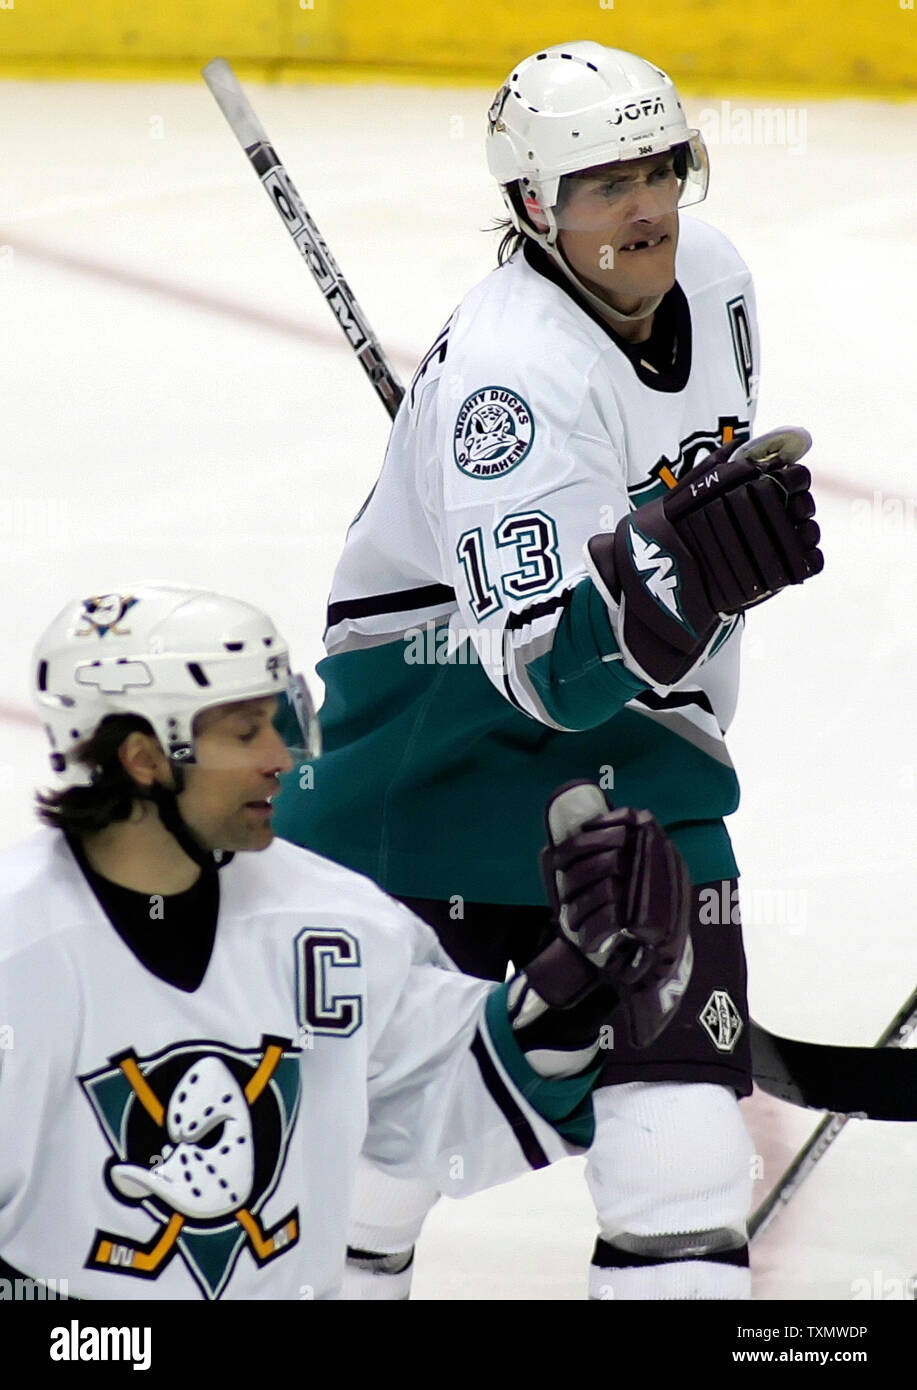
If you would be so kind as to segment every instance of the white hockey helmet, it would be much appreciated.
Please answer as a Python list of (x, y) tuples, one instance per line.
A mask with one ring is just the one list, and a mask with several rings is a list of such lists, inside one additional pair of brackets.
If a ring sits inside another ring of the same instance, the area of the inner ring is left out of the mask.
[[(520, 62), (497, 93), (488, 113), (487, 157), (489, 169), (500, 185), (515, 228), (550, 248), (556, 243), (558, 227), (555, 212), (560, 201), (563, 175), (674, 150), (679, 151), (677, 207), (699, 202), (707, 195), (708, 157), (700, 131), (689, 127), (674, 84), (660, 68), (633, 54), (586, 40), (546, 48)], [(544, 214), (548, 230), (539, 233), (524, 219), (509, 190), (518, 181), (525, 199), (533, 199)]]
[(88, 783), (91, 771), (73, 756), (77, 747), (92, 736), (107, 715), (132, 713), (148, 720), (169, 758), (180, 764), (194, 763), (193, 721), (199, 712), (217, 705), (273, 695), (281, 697), (275, 722), (295, 756), (310, 758), (319, 753), (318, 723), (304, 678), (291, 674), (288, 647), (267, 614), (244, 602), (197, 588), (145, 583), (69, 602), (41, 637), (33, 654), (34, 703), (51, 743), (51, 766), (63, 786)]

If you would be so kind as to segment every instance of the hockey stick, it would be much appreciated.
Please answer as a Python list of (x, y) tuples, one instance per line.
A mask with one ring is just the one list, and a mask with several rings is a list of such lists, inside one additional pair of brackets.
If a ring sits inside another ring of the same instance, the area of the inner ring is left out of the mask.
[[(754, 1213), (749, 1223), (749, 1239), (753, 1240), (765, 1230), (789, 1202), (851, 1118), (854, 1113), (831, 1113), (826, 1115), (769, 1194)], [(866, 1052), (875, 1054), (876, 1049), (903, 1049), (905, 1042), (917, 1024), (917, 990), (915, 990), (883, 1032), (873, 1049), (832, 1048), (827, 1050), (838, 1055), (840, 1069), (846, 1067), (848, 1054)], [(903, 1106), (909, 1097), (913, 1111), (917, 1086), (917, 1051), (909, 1049), (901, 1053), (902, 1060), (912, 1056), (915, 1064), (909, 1090), (903, 1090), (900, 1097)], [(763, 1046), (779, 1045), (788, 1041), (768, 1034)], [(762, 1069), (772, 1070), (768, 1059), (761, 1057)], [(902, 1114), (896, 1118), (913, 1119), (913, 1115)], [(788, 1095), (783, 1095), (783, 1099), (794, 1099)], [(753, 1054), (755, 1050), (755, 1039), (753, 1034)], [(806, 1044), (792, 1044), (804, 1048)], [(758, 1069), (756, 1056), (756, 1081)]]
[[(404, 391), (362, 311), (226, 60), (213, 59), (203, 70), (203, 77), (260, 179), (390, 416), (394, 418)], [(899, 1059), (905, 1065), (895, 1066), (887, 1052), (880, 1063), (873, 1049), (823, 1046), (779, 1037), (751, 1021), (754, 1078), (763, 1090), (797, 1105), (822, 1110), (864, 1114), (871, 1118), (917, 1120), (916, 1084), (917, 1053)]]
[(394, 420), (404, 390), (354, 296), (247, 99), (230, 66), (224, 59), (214, 58), (202, 71), (203, 77), (282, 220), (390, 416)]

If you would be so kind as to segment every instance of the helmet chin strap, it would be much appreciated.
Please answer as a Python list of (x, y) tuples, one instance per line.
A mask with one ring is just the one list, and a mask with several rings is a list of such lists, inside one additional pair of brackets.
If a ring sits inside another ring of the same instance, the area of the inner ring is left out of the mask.
[(604, 318), (611, 323), (633, 323), (651, 316), (660, 305), (664, 296), (660, 295), (643, 297), (633, 312), (625, 313), (614, 308), (588, 288), (570, 267), (557, 243), (559, 231), (552, 207), (539, 207), (539, 215), (547, 224), (545, 232), (522, 225), (512, 204), (508, 202), (518, 229), (538, 242), (559, 268), (581, 296)]
[(636, 308), (631, 313), (625, 313), (614, 308), (590, 290), (574, 272), (568, 264), (561, 251), (554, 244), (545, 244), (546, 251), (583, 298), (604, 318), (612, 323), (630, 323), (642, 320), (652, 315), (662, 302), (663, 295), (650, 296), (641, 298)]

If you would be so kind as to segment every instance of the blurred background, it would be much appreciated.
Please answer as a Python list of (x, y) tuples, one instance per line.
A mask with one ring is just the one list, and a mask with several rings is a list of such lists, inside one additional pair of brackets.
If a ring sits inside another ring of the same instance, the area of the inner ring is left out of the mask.
[(57, 0), (0, 0), (3, 21), (0, 71), (39, 77), (79, 76), (168, 77), (187, 75), (219, 53), (248, 75), (295, 81), (306, 72), (360, 81), (381, 75), (448, 81), (465, 78), (494, 84), (529, 51), (577, 37), (648, 54), (686, 87), (722, 82), (747, 94), (752, 84), (769, 94), (792, 88), (818, 95), (905, 95), (917, 86), (912, 0), (656, 0), (651, 5), (635, 0), (493, 0), (481, 10), (450, 0), (265, 0), (158, 0), (155, 5), (129, 0), (86, 0), (62, 7)]
[[(521, 56), (551, 43), (582, 37), (636, 51), (668, 70), (711, 151), (711, 194), (689, 213), (717, 224), (736, 244), (755, 273), (764, 352), (758, 427), (806, 424), (827, 557), (825, 576), (749, 617), (741, 705), (729, 742), (745, 789), (730, 828), (740, 858), (753, 1013), (771, 1029), (822, 1041), (870, 1044), (910, 992), (917, 974), (915, 652), (917, 509), (913, 443), (917, 92), (917, 21), (911, 0), (552, 0), (495, 0), (486, 8), (393, 0), (158, 0), (158, 4), (0, 0), (0, 92), (5, 140), (0, 186), (0, 595), (0, 849), (31, 832), (33, 788), (47, 779), (46, 747), (29, 705), (30, 648), (65, 600), (147, 578), (180, 580), (239, 594), (271, 611), (317, 690), (324, 603), (347, 525), (377, 476), (389, 422), (198, 74), (212, 56), (227, 57), (404, 381), (460, 298), (493, 267), (497, 240), (488, 229), (503, 207), (483, 160), (484, 118), (494, 91)], [(757, 1297), (785, 1299), (905, 1298), (917, 1266), (914, 1126), (852, 1123), (788, 1210), (754, 1249)], [(435, 1210), (419, 1253), (416, 1295), (437, 1298), (583, 1298), (594, 1219), (575, 1159), (501, 1190)], [(767, 1191), (817, 1118), (757, 1096), (745, 1107), (758, 1147), (758, 1191)]]

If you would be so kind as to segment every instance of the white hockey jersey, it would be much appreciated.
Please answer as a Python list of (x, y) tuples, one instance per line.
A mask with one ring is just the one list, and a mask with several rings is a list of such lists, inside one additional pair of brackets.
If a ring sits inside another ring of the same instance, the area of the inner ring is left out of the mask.
[[(364, 878), (278, 840), (264, 853), (241, 853), (220, 871), (220, 906), (214, 948), (203, 983), (193, 993), (171, 986), (146, 970), (110, 925), (60, 832), (44, 830), (0, 857), (0, 1257), (19, 1272), (88, 1299), (323, 1299), (336, 1297), (342, 1275), (354, 1168), (360, 1150), (395, 1176), (423, 1177), (456, 1197), (499, 1182), (572, 1151), (559, 1129), (591, 1139), (590, 1080), (541, 1083), (511, 1039), (501, 987), (460, 975), (442, 953), (431, 930)], [(519, 1087), (538, 1104), (540, 1089), (559, 1128), (544, 1120)], [(168, 898), (164, 915), (151, 910), (150, 931), (168, 931)]]
[[(325, 748), (314, 790), (301, 793), (290, 779), (275, 821), (279, 833), (370, 874), (390, 891), (408, 896), (534, 903), (544, 900), (536, 869), (544, 801), (556, 785), (577, 777), (611, 777), (616, 801), (650, 808), (677, 841), (697, 883), (730, 877), (737, 871), (722, 821), (737, 805), (738, 785), (723, 737), (735, 709), (741, 622), (735, 622), (713, 655), (671, 694), (658, 693), (624, 669), (603, 601), (585, 571), (585, 541), (661, 494), (720, 444), (750, 435), (756, 396), (757, 350), (754, 297), (749, 269), (725, 237), (707, 224), (682, 216), (674, 286), (657, 311), (655, 328), (672, 343), (671, 362), (647, 361), (578, 302), (558, 269), (528, 246), (468, 293), (419, 367), (398, 413), (379, 482), (349, 530), (329, 601), (322, 720)], [(349, 809), (355, 777), (365, 793), (358, 827)]]

